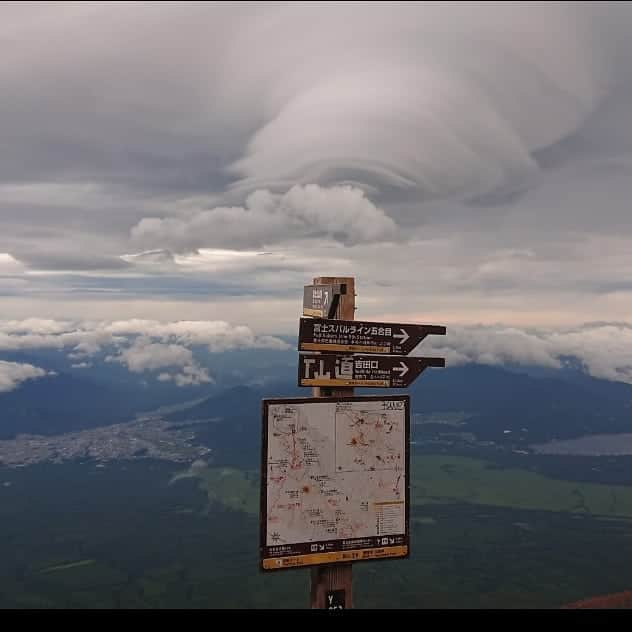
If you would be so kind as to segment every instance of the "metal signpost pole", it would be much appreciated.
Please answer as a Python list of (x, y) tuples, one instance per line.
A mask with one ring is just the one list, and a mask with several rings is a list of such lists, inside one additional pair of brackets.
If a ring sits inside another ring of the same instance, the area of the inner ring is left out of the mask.
[[(311, 587), (310, 596), (312, 609), (327, 609), (336, 607), (345, 609), (352, 608), (352, 563), (347, 563), (325, 565), (316, 567), (311, 570)], [(330, 285), (340, 284), (346, 286), (346, 292), (341, 295), (333, 318), (339, 320), (354, 320), (355, 314), (355, 280), (352, 276), (347, 278), (331, 277), (320, 277), (313, 280), (314, 285)], [(314, 398), (331, 397), (349, 397), (353, 395), (354, 391), (353, 387), (332, 388), (314, 387), (311, 392)]]

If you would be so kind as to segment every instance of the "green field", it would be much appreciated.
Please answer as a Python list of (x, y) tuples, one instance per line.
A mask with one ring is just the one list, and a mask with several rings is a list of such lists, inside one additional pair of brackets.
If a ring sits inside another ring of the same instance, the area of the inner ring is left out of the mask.
[[(263, 575), (259, 570), (259, 481), (256, 473), (223, 468), (196, 468), (178, 473), (173, 464), (140, 461), (119, 463), (100, 469), (89, 463), (49, 464), (2, 471), (3, 480), (13, 483), (0, 489), (0, 608), (65, 608), (309, 608), (309, 571), (301, 570)], [(628, 513), (629, 487), (573, 482), (541, 476), (519, 468), (499, 469), (488, 461), (434, 455), (413, 458), (413, 504), (411, 508), (411, 558), (406, 560), (358, 563), (354, 568), (354, 601), (357, 608), (453, 608), (520, 607), (551, 608), (596, 595), (619, 592), (632, 588), (632, 522)], [(584, 499), (581, 509), (574, 503), (580, 493)], [(614, 496), (612, 509), (605, 501)]]
[(185, 471), (173, 477), (172, 483), (184, 478), (197, 478), (199, 482), (199, 488), (206, 493), (210, 503), (218, 502), (231, 509), (248, 513), (254, 515), (259, 513), (259, 501), (260, 495), (258, 474), (232, 468), (216, 468), (196, 467)]
[(499, 507), (564, 512), (578, 512), (586, 514), (627, 518), (632, 518), (632, 486), (610, 485), (567, 481), (549, 478), (540, 474), (520, 469), (501, 469), (481, 460), (462, 457), (436, 456), (423, 456), (412, 459), (411, 486), (411, 501), (412, 505), (462, 502)]

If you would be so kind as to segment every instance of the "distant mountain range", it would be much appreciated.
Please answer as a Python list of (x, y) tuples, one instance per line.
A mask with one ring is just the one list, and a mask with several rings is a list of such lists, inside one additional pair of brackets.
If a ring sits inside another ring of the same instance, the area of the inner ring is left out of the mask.
[(632, 386), (593, 378), (577, 371), (559, 371), (556, 377), (537, 377), (489, 366), (470, 365), (448, 369), (426, 372), (411, 389), (412, 406), (417, 412), (462, 411), (469, 413), (466, 429), (481, 439), (501, 441), (509, 430), (511, 434), (527, 429), (529, 442), (575, 437), (587, 434), (604, 433), (632, 432)]
[[(489, 366), (470, 365), (461, 367), (427, 371), (408, 389), (413, 413), (464, 412), (465, 424), (458, 430), (474, 433), (478, 439), (499, 442), (515, 441), (516, 434), (529, 443), (601, 433), (632, 432), (632, 386), (594, 379), (575, 372), (560, 373), (560, 377), (535, 377)], [(261, 399), (268, 397), (304, 397), (310, 395), (310, 389), (300, 389), (291, 382), (270, 383), (266, 388), (242, 387), (229, 389), (218, 395), (210, 397), (193, 407), (170, 415), (168, 419), (180, 422), (190, 419), (218, 419), (205, 425), (199, 435), (201, 440), (220, 451), (224, 457), (252, 462), (258, 455), (261, 426)], [(406, 392), (375, 389), (356, 389), (356, 394), (389, 394)]]
[[(203, 400), (193, 407), (170, 414), (168, 418), (180, 423), (190, 419), (219, 419), (199, 426), (200, 441), (231, 454), (256, 455), (259, 448), (261, 421), (261, 398), (310, 396), (310, 389), (295, 386), (295, 352), (275, 354), (244, 352), (236, 355), (226, 354), (222, 361), (215, 357), (213, 370), (217, 384), (182, 389), (156, 381), (148, 376), (131, 374), (122, 367), (108, 364), (73, 372), (61, 363), (38, 356), (13, 358), (57, 371), (59, 375), (27, 382), (12, 392), (0, 394), (0, 438), (10, 438), (19, 433), (57, 434), (131, 419), (135, 413), (189, 400)], [(474, 433), (480, 440), (507, 441), (525, 428), (529, 443), (599, 433), (632, 432), (632, 386), (591, 378), (577, 370), (565, 370), (551, 373), (476, 365), (441, 369), (429, 369), (406, 391), (388, 391), (380, 389), (355, 389), (357, 394), (410, 393), (413, 413), (462, 412), (467, 423), (459, 429)]]
[(58, 434), (120, 422), (130, 418), (138, 401), (130, 394), (101, 383), (96, 383), (88, 379), (61, 374), (23, 383), (20, 388), (7, 393), (0, 393), (0, 439), (8, 439), (24, 433), (49, 435)]
[(0, 394), (0, 439), (12, 438), (21, 433), (52, 435), (126, 421), (139, 412), (212, 396), (236, 386), (265, 384), (269, 379), (289, 378), (293, 374), (289, 364), (295, 358), (289, 353), (264, 350), (250, 352), (242, 351), (210, 354), (206, 349), (197, 349), (197, 355), (214, 379), (213, 383), (182, 387), (170, 382), (161, 382), (156, 379), (157, 373), (132, 373), (119, 364), (105, 361), (107, 350), (88, 359), (88, 368), (77, 368), (65, 353), (55, 350), (37, 350), (0, 353), (0, 359), (12, 362), (27, 363), (56, 373), (56, 375), (25, 382), (13, 391)]

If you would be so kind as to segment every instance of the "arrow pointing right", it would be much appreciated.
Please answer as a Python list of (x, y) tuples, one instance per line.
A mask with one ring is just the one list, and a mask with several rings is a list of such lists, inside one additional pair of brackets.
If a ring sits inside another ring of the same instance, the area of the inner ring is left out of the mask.
[(399, 373), (401, 378), (403, 378), (409, 371), (409, 367), (402, 361), (400, 361), (400, 366), (396, 367), (393, 367), (393, 371), (397, 372)]
[(403, 345), (410, 337), (410, 336), (405, 329), (401, 328), (400, 329), (401, 334), (393, 334), (393, 338), (401, 340), (401, 344)]

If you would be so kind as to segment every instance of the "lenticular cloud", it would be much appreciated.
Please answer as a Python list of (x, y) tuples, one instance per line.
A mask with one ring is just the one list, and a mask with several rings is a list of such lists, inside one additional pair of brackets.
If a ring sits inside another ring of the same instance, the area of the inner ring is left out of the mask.
[(621, 44), (616, 24), (617, 11), (627, 10), (608, 3), (389, 3), (268, 6), (268, 18), (236, 29), (231, 46), (227, 49), (224, 81), (235, 80), (238, 85), (227, 89), (236, 98), (251, 99), (262, 107), (263, 121), (253, 134), (243, 156), (229, 168), (239, 180), (237, 187), (285, 189), (297, 183), (335, 184), (341, 181), (420, 190), (426, 197), (474, 197), (498, 190), (524, 187), (539, 169), (532, 152), (552, 145), (576, 131), (609, 93)]

